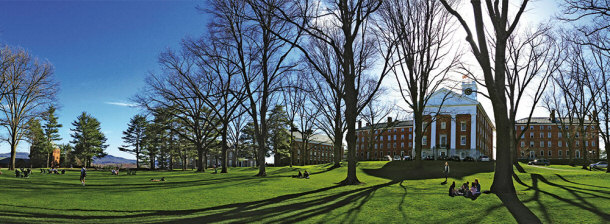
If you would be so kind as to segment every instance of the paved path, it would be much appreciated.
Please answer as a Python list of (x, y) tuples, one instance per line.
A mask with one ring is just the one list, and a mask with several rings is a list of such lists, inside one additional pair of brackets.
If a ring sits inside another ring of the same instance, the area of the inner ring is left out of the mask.
[(531, 165), (527, 165), (530, 167), (540, 168), (552, 170), (565, 171), (572, 171), (570, 170), (563, 169), (551, 168), (543, 166)]

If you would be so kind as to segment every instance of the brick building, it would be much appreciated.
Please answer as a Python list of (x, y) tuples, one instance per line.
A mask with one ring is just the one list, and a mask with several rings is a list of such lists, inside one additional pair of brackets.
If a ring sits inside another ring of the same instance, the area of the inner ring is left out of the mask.
[(572, 158), (580, 159), (584, 157), (584, 152), (589, 153), (588, 158), (593, 159), (599, 158), (599, 135), (594, 123), (589, 120), (585, 120), (583, 129), (578, 125), (566, 125), (570, 123), (564, 119), (564, 123), (554, 117), (554, 112), (552, 112), (550, 117), (537, 117), (531, 118), (529, 128), (526, 129), (527, 119), (521, 119), (516, 122), (516, 129), (518, 135), (524, 132), (517, 145), (517, 157), (521, 159), (532, 159), (536, 158), (557, 159), (568, 159), (570, 154)]
[[(315, 164), (330, 163), (334, 161), (333, 143), (331, 139), (324, 135), (319, 135), (317, 134), (311, 135), (305, 144), (304, 140), (302, 136), (299, 132), (294, 132), (293, 135), (294, 138), (292, 150), (293, 162), (294, 165), (310, 165)], [(274, 162), (276, 166), (280, 166), (289, 165), (291, 159), (288, 157), (278, 155), (274, 155)], [(339, 156), (343, 156), (343, 149), (341, 155)]]
[[(493, 135), (495, 128), (482, 106), (477, 100), (476, 82), (462, 82), (462, 91), (459, 93), (443, 88), (432, 94), (427, 106), (424, 111), (424, 132), (422, 138), (422, 157), (453, 156), (458, 156), (462, 159), (468, 157), (477, 158), (482, 155), (493, 157)], [(396, 158), (413, 155), (415, 142), (413, 121), (393, 121), (389, 117), (387, 123), (367, 124), (364, 128), (359, 122), (357, 132), (357, 157), (361, 160), (377, 160), (389, 157)]]

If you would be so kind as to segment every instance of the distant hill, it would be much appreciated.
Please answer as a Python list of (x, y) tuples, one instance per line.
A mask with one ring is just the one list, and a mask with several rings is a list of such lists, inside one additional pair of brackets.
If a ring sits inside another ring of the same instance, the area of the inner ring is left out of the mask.
[[(29, 159), (29, 153), (27, 152), (16, 152), (16, 158), (19, 159)], [(0, 153), (0, 158), (5, 157), (10, 158), (11, 156), (11, 154), (9, 153)]]
[[(108, 155), (102, 158), (95, 158), (94, 156), (93, 163), (94, 164), (136, 164), (136, 160), (127, 159), (110, 155)], [(17, 152), (16, 154), (16, 158), (19, 159), (29, 159), (29, 153), (27, 152)], [(0, 158), (10, 158), (10, 153), (0, 153)]]
[(94, 157), (93, 160), (93, 164), (136, 164), (136, 162), (135, 160), (127, 159), (120, 157), (113, 156), (111, 155), (107, 155), (106, 157), (100, 158)]

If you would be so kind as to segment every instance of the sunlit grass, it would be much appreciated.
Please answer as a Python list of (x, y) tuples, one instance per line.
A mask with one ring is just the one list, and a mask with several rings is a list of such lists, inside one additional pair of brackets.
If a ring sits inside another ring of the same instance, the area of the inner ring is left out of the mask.
[[(383, 223), (515, 223), (514, 218), (494, 194), (483, 194), (475, 201), (462, 197), (451, 197), (447, 195), (449, 185), (439, 184), (444, 180), (441, 161), (428, 161), (421, 170), (415, 170), (410, 162), (394, 162), (362, 162), (358, 164), (358, 177), (364, 183), (357, 186), (338, 186), (337, 183), (346, 177), (346, 166), (328, 171), (329, 164), (300, 167), (270, 167), (266, 178), (253, 177), (259, 171), (255, 168), (231, 168), (228, 174), (196, 173), (189, 171), (140, 171), (134, 176), (123, 175), (114, 177), (110, 172), (88, 171), (87, 186), (81, 187), (78, 170), (68, 171), (65, 175), (41, 174), (35, 168), (33, 176), (27, 179), (18, 179), (4, 168), (0, 179), (0, 222), (122, 223), (183, 222), (190, 223), (230, 222)], [(533, 167), (523, 164), (527, 173), (518, 173), (519, 182), (515, 182), (519, 197), (544, 223), (608, 223), (609, 217), (610, 181), (606, 173), (599, 171), (587, 171), (567, 166), (553, 165), (546, 168)], [(478, 178), (484, 190), (488, 190), (493, 178), (493, 172), (485, 171), (490, 163), (451, 163), (452, 170), (449, 184), (454, 180), (458, 184)], [(313, 173), (310, 179), (291, 178), (299, 169)], [(165, 177), (167, 182), (149, 182), (151, 178), (158, 179)]]

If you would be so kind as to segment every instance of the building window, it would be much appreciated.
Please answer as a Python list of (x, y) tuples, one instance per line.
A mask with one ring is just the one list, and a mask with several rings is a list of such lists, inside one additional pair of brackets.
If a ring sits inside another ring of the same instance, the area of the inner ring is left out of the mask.
[(374, 149), (378, 149), (378, 145), (376, 143), (374, 146)]
[(548, 148), (552, 147), (552, 142), (551, 141), (547, 141), (547, 147), (550, 147)]
[(540, 141), (540, 147), (543, 148), (544, 146), (544, 141)]
[(521, 135), (521, 139), (524, 139), (525, 138), (525, 134), (523, 132)]
[(547, 135), (548, 138), (552, 138), (552, 133), (550, 132), (548, 132)]
[(579, 141), (574, 142), (576, 143), (576, 146), (579, 146)]
[(562, 147), (562, 141), (558, 141), (558, 147)]
[(532, 141), (530, 141), (530, 147), (534, 147), (534, 142)]
[(578, 150), (576, 150), (576, 158), (580, 158), (580, 151)]
[(427, 130), (428, 123), (427, 122), (423, 122), (423, 124), (422, 128), (424, 131)]
[(595, 146), (595, 141), (592, 141), (591, 144), (593, 146)]
[(534, 126), (530, 126), (530, 130), (534, 130)]
[(404, 140), (404, 134), (401, 135), (401, 140)]
[(544, 130), (544, 126), (540, 126), (540, 130)]
[(401, 132), (404, 132), (404, 128), (401, 128)]
[(552, 150), (548, 150), (548, 156), (551, 157), (552, 155)]
[(466, 136), (465, 135), (461, 135), (460, 138), (460, 145), (466, 145)]
[(427, 145), (427, 136), (423, 136), (422, 139), (422, 145)]
[(547, 130), (552, 130), (551, 126), (549, 126), (551, 125), (547, 126)]
[(408, 136), (410, 141), (412, 138), (412, 134), (409, 134)]
[(409, 132), (412, 132), (412, 128), (409, 128)]
[(588, 141), (585, 141), (585, 146), (588, 147)]
[(521, 147), (525, 147), (525, 145), (524, 141), (521, 141)]
[(562, 150), (558, 150), (558, 156), (561, 157), (562, 155)]
[(540, 156), (544, 156), (544, 150), (541, 150), (540, 152)]
[(404, 149), (404, 143), (405, 142), (401, 143), (401, 149)]
[(380, 141), (383, 141), (383, 136), (380, 136)]
[(521, 157), (524, 157), (525, 155), (525, 154), (522, 150), (521, 152)]
[(440, 138), (440, 147), (446, 147), (447, 145), (447, 136), (445, 135), (441, 135)]
[(530, 132), (530, 138), (533, 138), (534, 137), (534, 133), (532, 132)]
[(389, 142), (387, 145), (387, 149), (391, 149), (391, 144)]
[(395, 134), (393, 140), (396, 141), (397, 134), (396, 136)]
[(374, 133), (377, 134), (378, 132), (376, 129)]
[[(540, 138), (544, 138), (544, 132), (540, 132)], [(541, 125), (541, 127), (542, 127), (542, 126)]]
[(460, 123), (461, 127), (461, 131), (466, 131), (466, 122), (465, 121), (461, 121)]
[(409, 142), (408, 145), (410, 147), (412, 147), (412, 142)]
[(446, 129), (446, 122), (441, 122), (441, 129)]
[(523, 130), (525, 129), (525, 126), (520, 126), (520, 129)]

